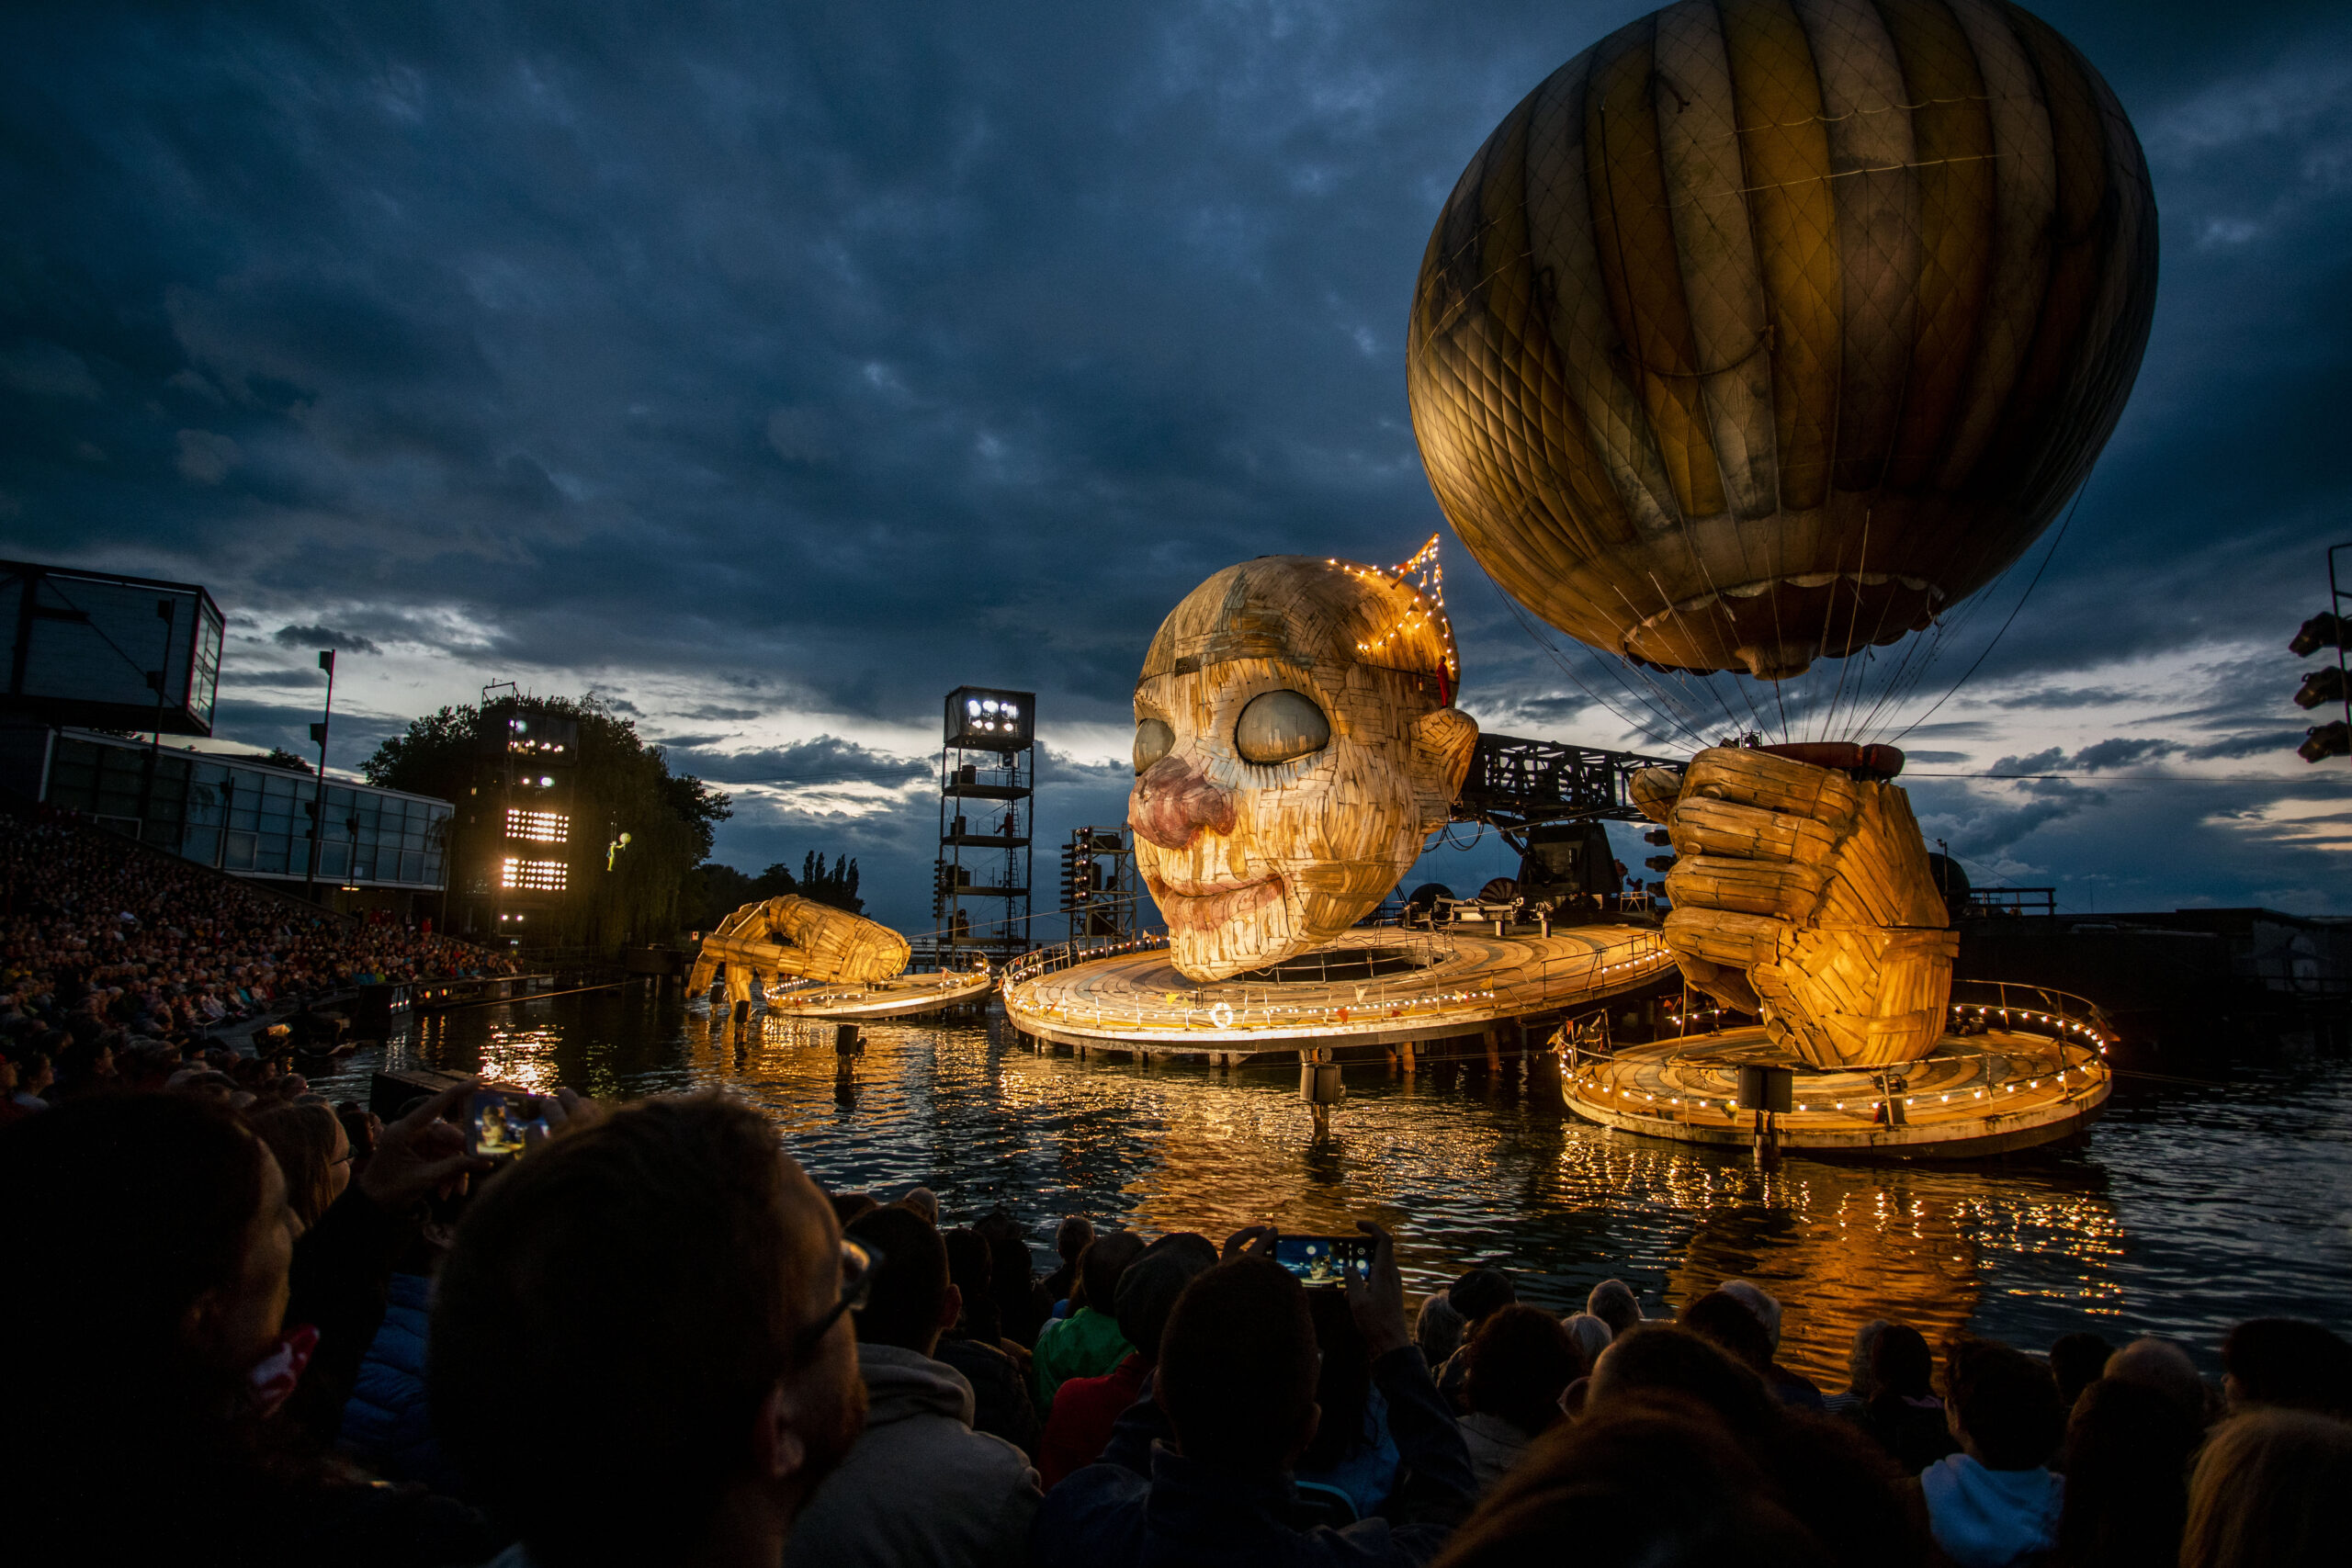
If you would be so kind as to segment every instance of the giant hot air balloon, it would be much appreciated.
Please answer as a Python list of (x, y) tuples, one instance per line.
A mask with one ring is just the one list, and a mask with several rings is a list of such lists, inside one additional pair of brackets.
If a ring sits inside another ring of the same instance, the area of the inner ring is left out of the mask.
[(1556, 71), (1511, 112), (1473, 159), (1435, 224), (1414, 297), (1408, 350), (1411, 415), (1430, 484), (1463, 541), (1507, 592), (1553, 625), (1595, 648), (1657, 667), (1779, 678), (1917, 630), (2012, 563), (2077, 488), (2115, 425), (2146, 344), (2156, 278), (2156, 219), (2142, 150), (2113, 93), (2078, 51), (2040, 17), (1999, 0), (1688, 0), (1626, 26)]

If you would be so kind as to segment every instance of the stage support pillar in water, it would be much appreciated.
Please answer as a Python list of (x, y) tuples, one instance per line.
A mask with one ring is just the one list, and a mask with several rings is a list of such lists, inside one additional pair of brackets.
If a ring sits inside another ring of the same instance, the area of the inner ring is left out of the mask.
[(1341, 1066), (1333, 1059), (1330, 1047), (1311, 1047), (1301, 1051), (1300, 1097), (1309, 1107), (1317, 1139), (1329, 1136), (1330, 1111), (1344, 1097)]

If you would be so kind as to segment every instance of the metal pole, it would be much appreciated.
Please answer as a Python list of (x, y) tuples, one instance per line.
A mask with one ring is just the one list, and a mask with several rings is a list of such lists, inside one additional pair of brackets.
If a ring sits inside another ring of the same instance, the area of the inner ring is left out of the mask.
[(2336, 650), (2339, 669), (2339, 681), (2343, 690), (2346, 723), (2352, 728), (2352, 671), (2347, 671), (2342, 611), (2345, 592), (2337, 587), (2336, 551), (2352, 548), (2352, 543), (2331, 546), (2327, 553), (2331, 590), (2331, 612), (2337, 619)]
[(315, 885), (323, 832), (323, 798), (329, 728), (331, 725), (333, 690), (335, 668), (335, 655), (333, 649), (320, 651), (318, 663), (327, 675), (327, 687), (322, 722), (313, 728), (319, 750), (319, 761), (312, 805), (310, 850), (306, 865), (305, 898), (315, 903)]
[(151, 737), (150, 753), (142, 784), (140, 815), (141, 838), (144, 840), (147, 819), (152, 810), (153, 786), (160, 766), (160, 724), (164, 704), (175, 623), (175, 604), (171, 599), (158, 598), (155, 602), (157, 617), (165, 623), (163, 642), (163, 654), (157, 670), (150, 674), (149, 679), (155, 694), (154, 722)]

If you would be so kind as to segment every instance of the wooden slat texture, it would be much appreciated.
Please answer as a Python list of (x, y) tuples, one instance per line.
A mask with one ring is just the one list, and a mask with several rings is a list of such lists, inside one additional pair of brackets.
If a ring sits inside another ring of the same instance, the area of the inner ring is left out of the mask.
[(1674, 957), (1656, 931), (1637, 926), (1593, 925), (1544, 937), (1481, 935), (1466, 931), (1432, 935), (1385, 929), (1352, 930), (1323, 950), (1333, 956), (1365, 948), (1422, 950), (1427, 966), (1375, 980), (1193, 983), (1178, 972), (1164, 951), (1099, 959), (1008, 985), (1004, 998), (1008, 1019), (1025, 1033), (1070, 1044), (1182, 1055), (1293, 1050), (1300, 1044), (1372, 1043), (1444, 1037), (1532, 1015), (1553, 1015), (1609, 995), (1646, 986), (1673, 972)]
[[(1451, 704), (1456, 671), (1442, 603), (1389, 570), (1323, 558), (1272, 556), (1229, 568), (1210, 578), (1176, 606), (1153, 637), (1134, 697), (1136, 720), (1165, 723), (1175, 741), (1137, 777), (1129, 810), (1143, 881), (1170, 928), (1175, 966), (1192, 981), (1210, 981), (1276, 962), (1331, 941), (1374, 909), (1418, 859), (1428, 833), (1446, 824), (1476, 740), (1476, 724)], [(1295, 693), (1329, 720), (1329, 740), (1294, 758), (1255, 762), (1238, 750), (1236, 728), (1253, 700), (1279, 692)]]
[[(1693, 986), (1742, 1010), (1759, 1010), (1771, 1037), (1798, 1060), (1821, 1067), (1898, 1065), (1927, 1055), (1941, 1032), (1955, 944), (1905, 791), (1756, 750), (1720, 748), (1701, 752), (1682, 776), (1679, 802), (1663, 814), (1679, 857), (1666, 877), (1672, 908), (1665, 930)], [(1652, 780), (1636, 796), (1654, 816), (1664, 795), (1664, 780)]]
[(689, 991), (707, 990), (722, 963), (726, 964), (727, 1001), (749, 1000), (753, 976), (857, 982), (887, 979), (905, 970), (911, 950), (904, 937), (880, 923), (796, 896), (785, 896), (746, 905), (726, 917), (703, 943), (688, 980)]

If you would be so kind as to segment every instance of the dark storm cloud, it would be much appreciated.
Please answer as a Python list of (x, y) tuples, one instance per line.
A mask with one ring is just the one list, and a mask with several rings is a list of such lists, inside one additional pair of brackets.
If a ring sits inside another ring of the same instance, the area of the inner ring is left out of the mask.
[(2086, 773), (2095, 773), (2179, 753), (2187, 749), (2178, 741), (2161, 739), (2113, 738), (2079, 750), (2072, 759), (2073, 768)]
[(2003, 695), (1996, 699), (1996, 705), (2004, 708), (2051, 709), (2062, 710), (2090, 706), (2106, 706), (2134, 700), (2134, 694), (2110, 687), (2085, 686), (2069, 688), (2044, 688)]
[(2282, 756), (2302, 743), (2307, 733), (2306, 729), (2282, 728), (2241, 733), (2188, 750), (2184, 754), (2193, 760), (2242, 759), (2262, 756)]
[(382, 650), (376, 642), (355, 632), (342, 631), (317, 625), (305, 626), (291, 625), (280, 627), (271, 639), (281, 646), (323, 648), (366, 654), (377, 654)]
[(2111, 738), (2069, 753), (2059, 747), (2023, 756), (2004, 756), (1994, 762), (1988, 773), (2009, 776), (2051, 775), (2075, 773), (2089, 774), (2188, 752), (2190, 749), (2180, 741), (2160, 738)]
[(696, 737), (664, 742), (665, 753), (673, 767), (682, 767), (720, 784), (761, 784), (781, 787), (868, 783), (894, 788), (933, 775), (935, 763), (926, 759), (894, 756), (824, 735), (814, 739), (784, 747), (729, 752), (708, 750), (711, 738)]
[[(1406, 416), (1402, 328), (1429, 225), (1465, 161), (1508, 107), (1566, 57), (1647, 6), (1527, 2), (1462, 7), (1367, 4), (864, 8), (425, 4), (401, 7), (15, 7), (0, 23), (0, 539), (8, 554), (196, 579), (255, 626), (331, 624), (485, 671), (558, 671), (570, 689), (644, 676), (695, 694), (648, 720), (711, 773), (837, 766), (912, 780), (878, 754), (719, 754), (721, 727), (791, 712), (905, 722), (964, 679), (1035, 687), (1047, 720), (1120, 723), (1144, 639), (1177, 596), (1230, 560), (1283, 549), (1400, 560), (1438, 524)], [(2114, 661), (2229, 640), (2279, 642), (2312, 608), (2320, 545), (2346, 534), (2337, 391), (2352, 370), (2352, 26), (2331, 6), (2039, 6), (2113, 81), (2147, 145), (2163, 217), (2164, 288), (2140, 388), (2030, 603), (1985, 652), (2043, 558), (2038, 546), (1918, 678), (1913, 717), (1969, 670), (2023, 716), (2093, 705)], [(1772, 722), (1771, 697), (1827, 728), (1871, 716), (1852, 694), (1658, 691), (1544, 652), (1490, 592), (1453, 594), (1472, 703), (1503, 727), (1645, 749)], [(2292, 665), (2215, 682), (2165, 733), (2205, 757), (2292, 726)], [(928, 803), (838, 829), (928, 862)], [(261, 745), (308, 720), (239, 698), (222, 714)], [(1071, 773), (1070, 809), (1112, 812), (1124, 784)], [(1905, 739), (1951, 747), (1997, 732), (1969, 719), (1925, 724)], [(1457, 585), (1479, 578), (1453, 544)]]
[[(281, 748), (315, 760), (316, 745), (308, 728), (322, 716), (317, 705), (290, 705), (223, 696), (216, 706), (214, 735), (263, 749)], [(330, 771), (356, 771), (383, 741), (405, 731), (406, 719), (360, 712), (344, 712), (334, 716), (328, 759)]]

